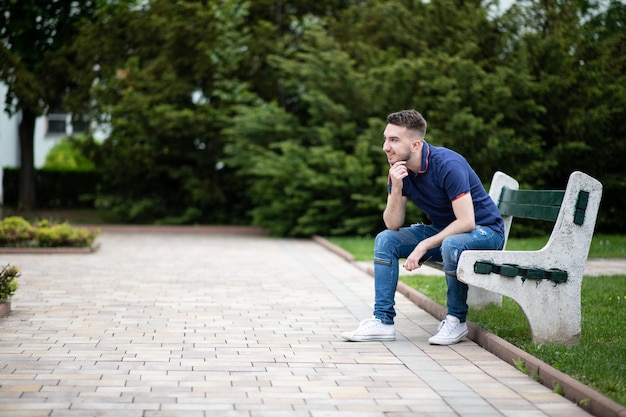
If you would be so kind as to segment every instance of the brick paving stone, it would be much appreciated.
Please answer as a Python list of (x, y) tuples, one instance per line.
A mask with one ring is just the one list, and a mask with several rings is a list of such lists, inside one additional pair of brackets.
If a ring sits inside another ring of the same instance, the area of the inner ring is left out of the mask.
[(439, 322), (399, 294), (396, 342), (349, 343), (342, 340), (339, 333), (355, 328), (360, 320), (371, 316), (374, 284), (370, 276), (313, 241), (270, 238), (256, 235), (190, 232), (151, 232), (104, 231), (100, 238), (100, 251), (90, 254), (3, 254), (3, 260), (22, 268), (21, 286), (12, 301), (12, 313), (0, 321), (0, 417), (174, 417), (349, 416), (368, 417), (437, 416), (588, 417), (587, 413), (468, 340), (452, 347), (430, 346), (427, 341)]

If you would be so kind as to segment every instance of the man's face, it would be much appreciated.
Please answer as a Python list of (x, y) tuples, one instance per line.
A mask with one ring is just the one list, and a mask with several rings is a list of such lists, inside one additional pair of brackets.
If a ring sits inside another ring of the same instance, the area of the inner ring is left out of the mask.
[(402, 161), (408, 161), (412, 155), (413, 141), (410, 137), (410, 133), (408, 132), (406, 127), (397, 126), (392, 124), (388, 124), (385, 129), (384, 136), (383, 151), (386, 153), (389, 164), (392, 165), (397, 162)]

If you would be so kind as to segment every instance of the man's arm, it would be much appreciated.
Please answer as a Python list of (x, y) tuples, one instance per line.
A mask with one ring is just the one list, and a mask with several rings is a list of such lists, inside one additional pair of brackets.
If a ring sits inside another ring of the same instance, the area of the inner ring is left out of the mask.
[(391, 182), (391, 191), (388, 196), (386, 208), (383, 213), (383, 218), (386, 228), (393, 230), (399, 230), (403, 225), (405, 220), (406, 208), (408, 198), (402, 195), (402, 191), (403, 185), (402, 181), (408, 174), (408, 170), (405, 161), (401, 161), (391, 165), (389, 172), (389, 178)]
[(403, 196), (401, 190), (395, 190), (392, 187), (392, 192), (388, 195), (387, 204), (383, 214), (383, 218), (386, 228), (393, 230), (398, 230), (403, 226), (405, 219), (407, 201), (407, 197)]
[(411, 254), (407, 258), (404, 266), (406, 270), (410, 271), (420, 267), (419, 261), (426, 253), (430, 249), (440, 246), (445, 238), (451, 235), (470, 232), (475, 228), (475, 216), (473, 202), (469, 192), (452, 201), (452, 207), (456, 219), (437, 234), (420, 242)]

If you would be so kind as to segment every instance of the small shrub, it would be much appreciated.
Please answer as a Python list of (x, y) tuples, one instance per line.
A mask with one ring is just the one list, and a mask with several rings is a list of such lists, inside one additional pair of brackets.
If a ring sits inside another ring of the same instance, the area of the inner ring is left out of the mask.
[(0, 222), (0, 245), (5, 246), (29, 246), (29, 243), (35, 238), (36, 230), (29, 222), (22, 218), (17, 216), (12, 216), (6, 218)]
[(63, 223), (64, 224), (49, 225), (38, 229), (37, 241), (39, 247), (87, 247), (92, 245), (96, 237), (90, 230), (73, 228), (69, 224)]
[(10, 299), (18, 288), (18, 284), (17, 279), (20, 274), (19, 268), (12, 266), (8, 265), (1, 268), (0, 273), (0, 302)]
[(0, 222), (0, 246), (9, 247), (91, 247), (100, 232), (84, 228), (75, 228), (66, 223), (54, 224), (47, 220), (41, 220), (36, 225), (32, 225), (27, 221), (20, 217), (8, 217)]

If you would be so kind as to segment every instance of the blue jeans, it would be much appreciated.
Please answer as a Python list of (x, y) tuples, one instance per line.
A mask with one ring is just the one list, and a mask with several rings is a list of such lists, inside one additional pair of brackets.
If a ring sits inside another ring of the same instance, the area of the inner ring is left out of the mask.
[[(420, 241), (436, 234), (441, 230), (431, 225), (418, 224), (396, 230), (385, 230), (378, 234), (375, 240), (374, 257), (375, 299), (374, 316), (379, 319), (385, 324), (393, 324), (395, 315), (394, 301), (399, 272), (399, 259), (407, 257), (414, 249)], [(441, 246), (428, 251), (425, 258), (434, 261), (443, 261), (444, 270), (447, 284), (447, 302), (448, 314), (459, 318), (462, 322), (466, 321), (468, 308), (467, 303), (467, 297), (468, 285), (457, 280), (456, 275), (457, 264), (463, 250), (493, 249), (498, 250), (503, 248), (504, 242), (504, 234), (487, 227), (478, 225), (472, 232), (448, 236), (443, 242)]]

